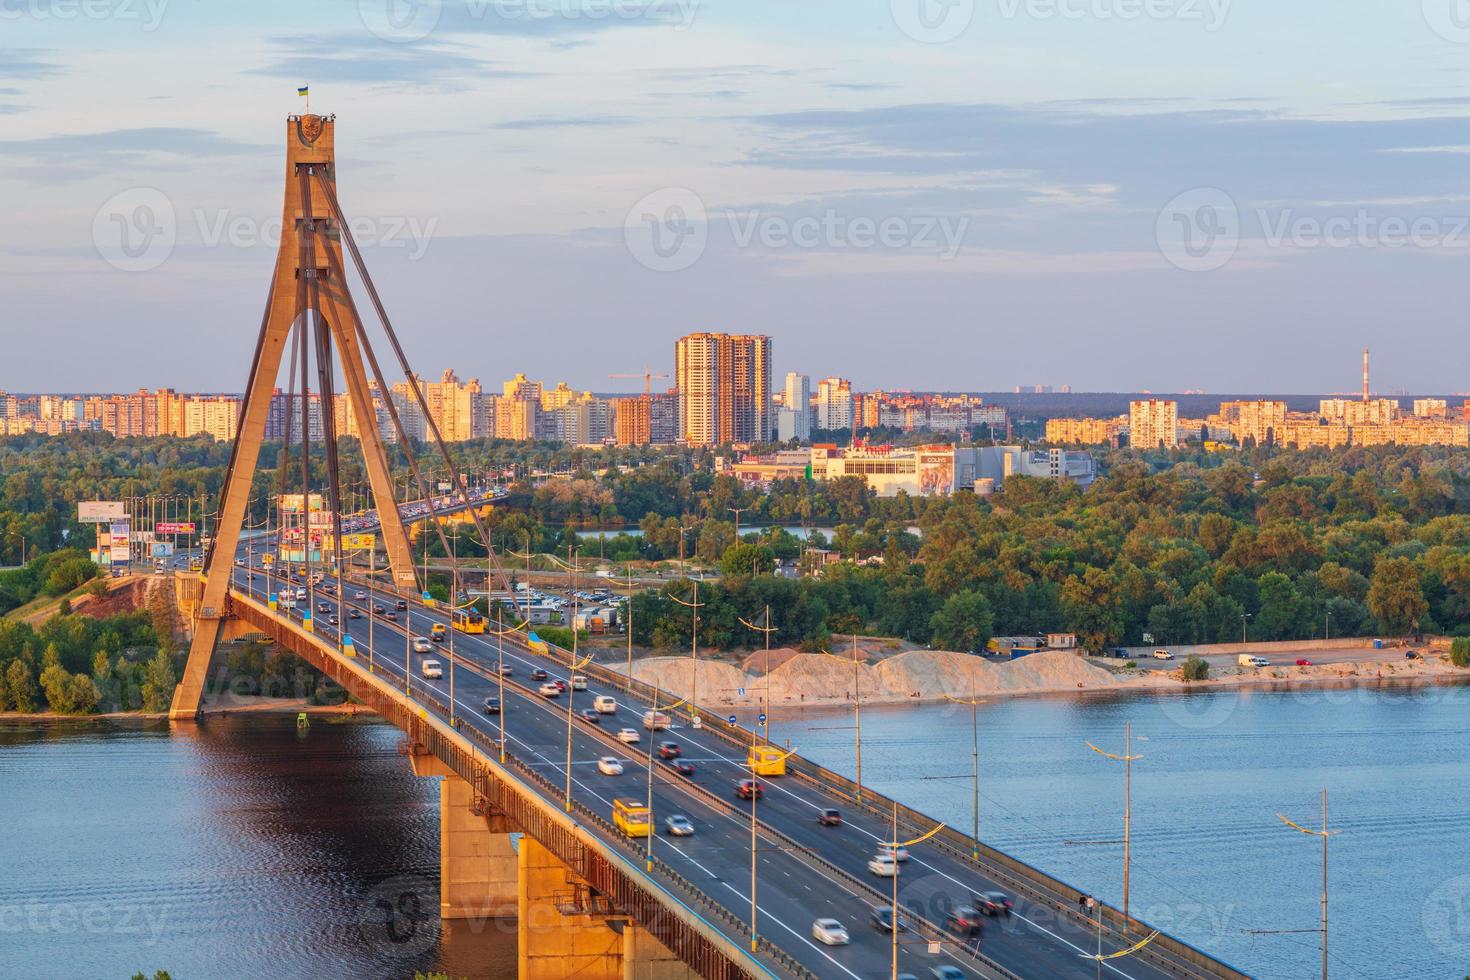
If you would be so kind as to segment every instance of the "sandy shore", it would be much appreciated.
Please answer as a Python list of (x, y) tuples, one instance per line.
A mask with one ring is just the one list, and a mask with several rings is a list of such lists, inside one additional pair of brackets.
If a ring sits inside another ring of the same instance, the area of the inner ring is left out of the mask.
[(1447, 683), (1470, 678), (1470, 670), (1455, 669), (1442, 654), (1416, 660), (1345, 662), (1308, 666), (1283, 665), (1266, 668), (1213, 667), (1208, 680), (1185, 683), (1177, 672), (1126, 668), (1119, 662), (1090, 660), (1064, 651), (1051, 651), (1002, 662), (952, 652), (917, 650), (854, 664), (829, 655), (773, 651), (772, 662), (780, 664), (766, 674), (723, 661), (700, 660), (696, 676), (689, 657), (655, 657), (634, 662), (634, 677), (685, 697), (695, 696), (704, 705), (739, 707), (769, 703), (772, 707), (851, 704), (856, 689), (865, 704), (914, 704), (969, 699), (1088, 692), (1182, 692), (1212, 688), (1336, 686), (1385, 682)]

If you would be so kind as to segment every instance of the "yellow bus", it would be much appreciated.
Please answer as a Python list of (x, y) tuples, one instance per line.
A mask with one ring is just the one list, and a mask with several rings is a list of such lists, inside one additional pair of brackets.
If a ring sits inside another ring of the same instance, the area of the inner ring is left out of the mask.
[(613, 821), (617, 828), (629, 837), (649, 837), (651, 826), (651, 814), (647, 805), (642, 801), (627, 799), (615, 799), (613, 805)]
[(748, 752), (748, 764), (754, 775), (761, 776), (780, 776), (786, 774), (786, 763), (787, 753), (773, 746), (752, 746)]
[(473, 634), (484, 634), (486, 627), (485, 619), (479, 612), (473, 609), (454, 609), (451, 613), (451, 621), (454, 628), (462, 632)]

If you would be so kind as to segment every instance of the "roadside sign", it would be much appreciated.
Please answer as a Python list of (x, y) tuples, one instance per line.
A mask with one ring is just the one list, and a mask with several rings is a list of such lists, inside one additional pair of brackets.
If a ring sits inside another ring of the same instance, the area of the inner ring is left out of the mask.
[(746, 690), (743, 686), (737, 689), (738, 696), (745, 696)]
[(762, 725), (766, 724), (766, 715), (762, 712), (758, 717), (758, 723)]
[(737, 724), (737, 716), (732, 714), (728, 718), (728, 723), (732, 725)]

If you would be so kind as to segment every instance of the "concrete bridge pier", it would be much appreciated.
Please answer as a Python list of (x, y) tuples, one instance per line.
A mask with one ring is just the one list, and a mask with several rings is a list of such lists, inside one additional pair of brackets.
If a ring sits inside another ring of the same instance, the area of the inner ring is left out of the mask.
[(415, 775), (442, 777), (440, 788), (440, 852), (441, 858), (440, 911), (442, 920), (514, 918), (519, 915), (519, 876), (517, 855), (508, 835), (515, 829), (504, 816), (477, 808), (474, 790), (470, 784), (433, 755), (411, 754), (410, 759)]

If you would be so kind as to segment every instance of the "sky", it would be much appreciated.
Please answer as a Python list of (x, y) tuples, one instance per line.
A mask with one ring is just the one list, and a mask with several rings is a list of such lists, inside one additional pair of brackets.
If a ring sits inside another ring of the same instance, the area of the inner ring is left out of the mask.
[(1375, 390), (1460, 391), (1470, 224), (1470, 4), (1468, 0), (541, 0), (0, 0), (0, 390), (242, 389), (276, 252), (287, 115), (305, 109), (296, 87), (309, 84), (311, 111), (335, 114), (340, 197), (416, 371), (435, 377), (447, 366), (492, 388), (516, 372), (604, 392), (643, 386), (608, 374), (672, 370), (674, 339), (697, 329), (771, 334), (777, 371), (849, 377), (862, 389), (1007, 390), (1018, 384), (1070, 384), (1074, 390), (1269, 392), (1356, 391), (1363, 346), (1373, 348)]

